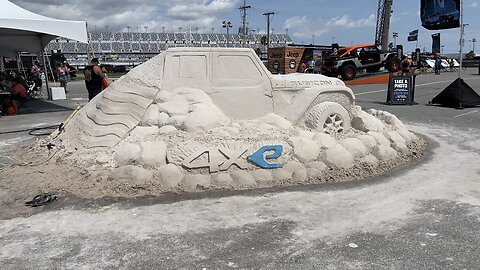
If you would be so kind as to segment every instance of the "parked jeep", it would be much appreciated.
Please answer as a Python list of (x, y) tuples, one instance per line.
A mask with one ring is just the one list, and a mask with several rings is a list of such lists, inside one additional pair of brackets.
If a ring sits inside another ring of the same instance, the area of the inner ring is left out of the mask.
[(398, 54), (395, 52), (385, 52), (380, 50), (377, 45), (370, 44), (351, 46), (342, 48), (335, 52), (326, 59), (323, 69), (325, 75), (336, 77), (340, 75), (343, 80), (351, 80), (355, 78), (358, 70), (365, 69), (369, 72), (378, 72), (383, 67), (391, 72), (397, 72), (400, 68), (400, 60)]

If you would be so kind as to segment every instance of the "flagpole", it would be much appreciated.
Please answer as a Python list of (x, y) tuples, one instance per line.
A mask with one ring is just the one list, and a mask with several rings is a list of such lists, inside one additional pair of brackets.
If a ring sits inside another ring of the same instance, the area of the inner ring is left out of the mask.
[(463, 14), (463, 0), (460, 0), (460, 51), (459, 49), (460, 54), (459, 61), (460, 61), (459, 66), (459, 77), (457, 78), (462, 78), (463, 59), (463, 55), (464, 37), (464, 33)]

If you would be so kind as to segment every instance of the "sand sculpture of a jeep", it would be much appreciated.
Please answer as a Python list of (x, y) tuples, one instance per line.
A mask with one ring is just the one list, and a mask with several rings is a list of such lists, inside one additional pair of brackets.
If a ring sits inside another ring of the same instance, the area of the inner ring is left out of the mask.
[[(272, 75), (252, 49), (236, 48), (188, 48), (169, 49), (133, 70), (115, 82), (106, 90), (90, 102), (74, 120), (70, 127), (85, 134), (81, 139), (84, 147), (113, 146), (122, 139), (145, 118), (153, 103), (172, 108), (168, 116), (174, 118), (176, 109), (184, 105), (173, 102), (177, 95), (194, 95), (190, 101), (189, 114), (195, 105), (209, 99), (213, 107), (229, 119), (236, 120), (248, 120), (260, 118), (270, 113), (274, 113), (288, 120), (294, 125), (304, 125), (309, 128), (327, 133), (342, 132), (350, 129), (351, 111), (354, 105), (354, 94), (341, 80), (316, 74), (304, 74)], [(200, 112), (195, 117), (196, 121), (204, 121), (210, 115)], [(161, 105), (167, 95), (170, 99), (168, 105)], [(187, 122), (189, 118), (184, 116), (181, 121)], [(212, 111), (207, 108), (203, 111)]]

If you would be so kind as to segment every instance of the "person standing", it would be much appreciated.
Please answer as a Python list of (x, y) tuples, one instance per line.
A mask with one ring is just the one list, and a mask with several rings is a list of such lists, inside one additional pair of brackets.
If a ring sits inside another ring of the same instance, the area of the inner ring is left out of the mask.
[(39, 93), (41, 97), (41, 93), (42, 81), (41, 71), (39, 67), (39, 62), (37, 61), (35, 61), (31, 68), (32, 79), (34, 83), (35, 87), (35, 91)]
[(440, 57), (440, 56), (437, 55), (435, 59), (435, 75), (440, 75), (440, 72), (442, 61)]
[(89, 101), (91, 100), (102, 91), (102, 81), (105, 77), (105, 75), (99, 65), (99, 61), (98, 58), (93, 58), (91, 61), (89, 66), (85, 67), (84, 73), (85, 77), (85, 83), (89, 96)]
[(403, 74), (404, 75), (408, 75), (410, 72), (411, 67), (411, 63), (407, 56), (405, 55), (402, 60), (401, 65), (401, 70)]
[(68, 71), (67, 69), (66, 62), (63, 62), (57, 69), (58, 81), (59, 79), (60, 84), (64, 89), (65, 93), (67, 93), (68, 92), (67, 87), (67, 75)]

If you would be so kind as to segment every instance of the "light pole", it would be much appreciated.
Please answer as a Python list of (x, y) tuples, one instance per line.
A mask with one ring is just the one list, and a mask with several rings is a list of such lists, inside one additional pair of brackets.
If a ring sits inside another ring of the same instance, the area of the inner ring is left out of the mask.
[(162, 33), (165, 33), (165, 26), (162, 26)]
[(473, 45), (472, 50), (475, 54), (475, 48), (476, 38), (474, 38), (470, 41), (472, 41), (472, 47)]
[(230, 21), (223, 21), (222, 23), (222, 27), (225, 28), (226, 28), (227, 36), (227, 42), (226, 46), (229, 47), (229, 28), (232, 28), (232, 25)]
[(397, 45), (396, 40), (398, 36), (398, 33), (397, 32), (393, 32), (394, 44), (395, 49)]
[(312, 37), (312, 45), (316, 44), (315, 43), (315, 34), (313, 34)]
[(267, 49), (269, 48), (270, 44), (270, 16), (276, 14), (273, 12), (269, 12), (261, 14), (267, 17)]

